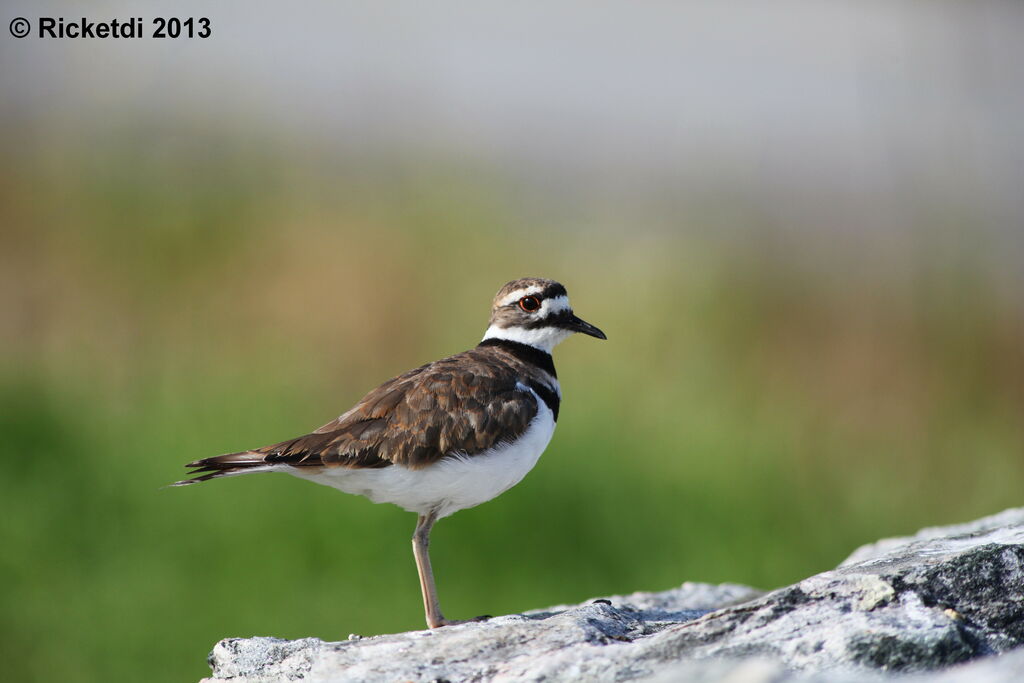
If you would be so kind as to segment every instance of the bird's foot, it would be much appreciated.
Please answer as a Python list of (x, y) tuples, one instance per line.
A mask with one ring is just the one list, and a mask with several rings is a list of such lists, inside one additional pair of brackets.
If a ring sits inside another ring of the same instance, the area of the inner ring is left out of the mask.
[(445, 626), (458, 625), (462, 624), (483, 622), (493, 618), (493, 615), (483, 615), (474, 618), (462, 620), (454, 620), (443, 618), (443, 617), (431, 623), (428, 623), (429, 628), (439, 628)]

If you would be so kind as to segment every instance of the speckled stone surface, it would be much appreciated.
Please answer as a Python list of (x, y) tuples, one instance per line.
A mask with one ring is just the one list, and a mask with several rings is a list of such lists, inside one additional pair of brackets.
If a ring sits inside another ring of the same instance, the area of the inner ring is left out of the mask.
[(212, 683), (300, 680), (320, 683), (350, 681), (540, 681), (585, 680), (725, 681), (759, 683), (786, 681), (891, 681), (953, 683), (1024, 680), (1024, 619), (1024, 507), (953, 527), (926, 529), (911, 537), (884, 540), (858, 549), (836, 569), (769, 593), (742, 586), (687, 583), (672, 591), (616, 596), (446, 628), (332, 642), (309, 639), (287, 641), (271, 638), (225, 639), (211, 653)]

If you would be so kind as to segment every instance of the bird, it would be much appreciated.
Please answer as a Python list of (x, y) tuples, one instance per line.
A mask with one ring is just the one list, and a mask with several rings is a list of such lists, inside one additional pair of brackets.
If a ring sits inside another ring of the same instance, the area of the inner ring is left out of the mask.
[(310, 433), (265, 447), (196, 460), (185, 465), (193, 470), (171, 486), (183, 486), (229, 476), (263, 472), (281, 472), (367, 498), (376, 503), (392, 503), (418, 515), (412, 541), (428, 629), (483, 619), (448, 620), (441, 611), (429, 556), (430, 531), (438, 520), (493, 499), (521, 481), (537, 462), (553, 436), (561, 401), (561, 390), (552, 358), (553, 347), (576, 333), (607, 340), (604, 331), (574, 315), (565, 286), (551, 279), (521, 278), (503, 285), (493, 299), (487, 328), (481, 342), (472, 349), (421, 366), (390, 379), (365, 395), (349, 410)]

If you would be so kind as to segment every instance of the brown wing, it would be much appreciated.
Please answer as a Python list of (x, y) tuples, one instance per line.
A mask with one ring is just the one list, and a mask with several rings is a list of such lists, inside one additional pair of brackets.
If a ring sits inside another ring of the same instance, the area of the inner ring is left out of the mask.
[(516, 375), (509, 366), (479, 348), (421, 367), (390, 380), (368, 394), (348, 412), (309, 434), (262, 448), (198, 460), (187, 465), (195, 469), (188, 478), (173, 485), (186, 485), (215, 478), (257, 470), (275, 464), (359, 468), (380, 468), (396, 465), (419, 469), (452, 454), (476, 455), (501, 443), (515, 440), (525, 431), (539, 409), (531, 393), (517, 390)]
[(426, 466), (452, 454), (475, 455), (503, 442), (515, 440), (523, 433), (537, 412), (536, 400), (531, 393), (517, 390), (515, 377), (507, 366), (482, 353), (469, 351), (462, 354), (427, 365), (390, 380), (365, 396), (353, 409), (310, 434), (257, 450), (265, 455), (263, 463), (286, 463), (299, 466), (385, 467), (394, 464), (415, 468)]

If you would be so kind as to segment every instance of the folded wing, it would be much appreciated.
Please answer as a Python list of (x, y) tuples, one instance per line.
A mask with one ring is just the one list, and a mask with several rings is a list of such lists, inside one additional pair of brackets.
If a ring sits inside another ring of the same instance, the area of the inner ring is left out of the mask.
[(417, 469), (454, 455), (472, 456), (516, 439), (525, 431), (538, 410), (534, 394), (521, 389), (503, 366), (485, 355), (469, 351), (416, 369), (390, 380), (368, 394), (349, 411), (311, 433), (262, 448), (208, 458), (189, 463), (191, 477), (174, 485), (185, 485), (223, 476), (273, 469), (277, 466), (310, 467), (381, 468), (397, 465)]

